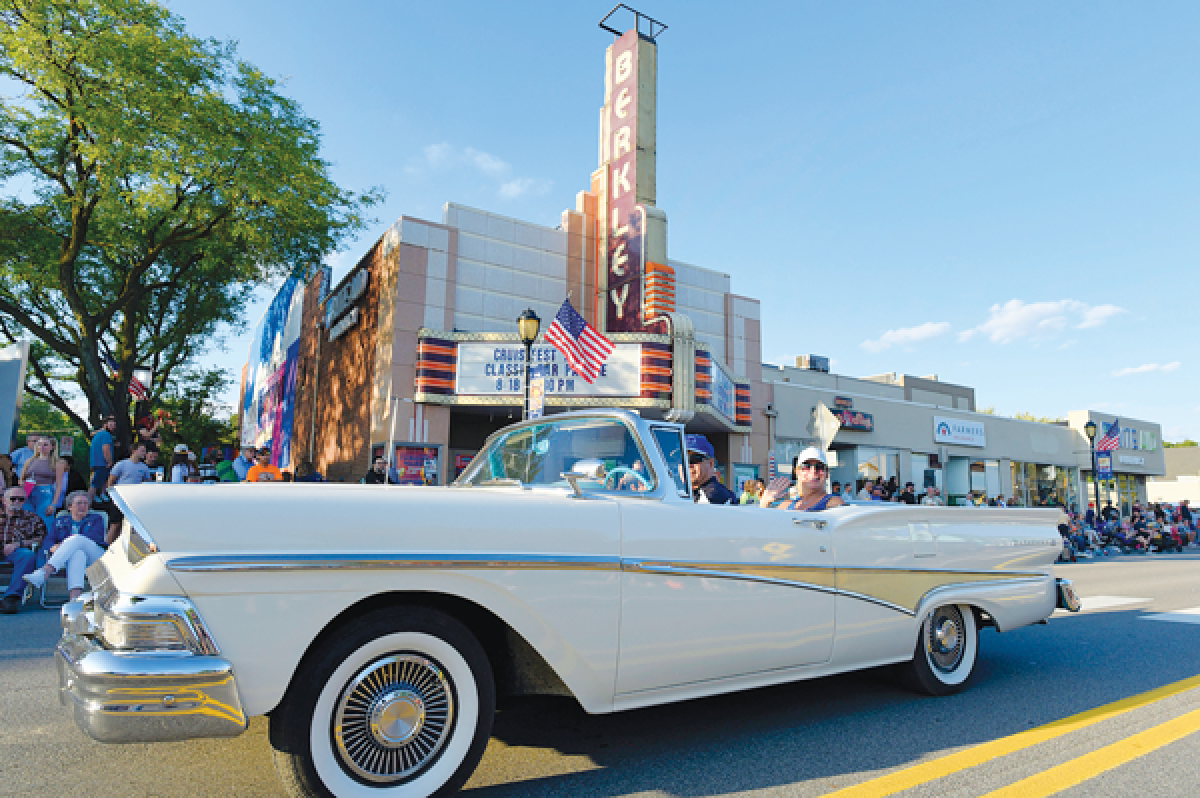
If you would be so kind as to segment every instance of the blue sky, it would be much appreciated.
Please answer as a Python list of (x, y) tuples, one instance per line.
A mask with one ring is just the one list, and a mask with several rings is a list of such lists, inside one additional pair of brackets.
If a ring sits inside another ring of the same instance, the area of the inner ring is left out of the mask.
[[(763, 3), (754, 6), (653, 0), (640, 9), (671, 26), (659, 39), (658, 204), (670, 217), (670, 256), (731, 274), (735, 293), (762, 299), (764, 361), (780, 363), (806, 352), (830, 356), (840, 374), (937, 373), (941, 379), (975, 387), (979, 406), (1054, 417), (1087, 407), (1162, 423), (1166, 439), (1200, 438), (1195, 322), (1200, 291), (1200, 47), (1200, 5), (1193, 2)], [(443, 202), (454, 201), (553, 226), (595, 169), (597, 116), (602, 101), (604, 49), (612, 37), (595, 26), (609, 4), (454, 2), (442, 3), (174, 0), (168, 3), (196, 34), (238, 40), (240, 56), (288, 82), (286, 89), (324, 129), (324, 153), (341, 185), (354, 189), (380, 185), (389, 192), (375, 226), (331, 260), (339, 277), (401, 213), (440, 221)], [(212, 351), (205, 361), (239, 373), (261, 304), (250, 312), (246, 334), (230, 331), (227, 352)]]

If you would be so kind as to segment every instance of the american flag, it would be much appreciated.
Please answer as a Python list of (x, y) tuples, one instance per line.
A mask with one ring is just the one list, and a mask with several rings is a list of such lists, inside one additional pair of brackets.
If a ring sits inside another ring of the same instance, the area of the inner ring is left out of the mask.
[(602, 365), (614, 348), (614, 344), (604, 336), (591, 328), (582, 317), (571, 305), (568, 298), (563, 303), (544, 336), (566, 359), (571, 368), (590, 384), (600, 375)]
[(1119, 439), (1120, 433), (1119, 418), (1110, 425), (1106, 425), (1107, 428), (1104, 436), (1100, 438), (1096, 445), (1097, 451), (1113, 451), (1119, 448)]
[[(135, 376), (131, 374), (128, 387), (130, 394), (140, 401), (146, 401), (148, 398), (148, 392), (145, 385)], [(120, 372), (119, 365), (115, 359), (110, 355), (106, 353), (104, 356), (106, 363), (112, 371), (112, 377), (119, 380)]]

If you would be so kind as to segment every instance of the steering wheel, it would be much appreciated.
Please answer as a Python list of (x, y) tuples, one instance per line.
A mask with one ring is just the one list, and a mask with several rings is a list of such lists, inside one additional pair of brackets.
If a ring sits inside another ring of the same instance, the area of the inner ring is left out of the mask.
[[(621, 466), (613, 469), (609, 472), (605, 479), (604, 485), (606, 490), (616, 490), (625, 475), (632, 475), (640, 484), (643, 490), (648, 490), (651, 486), (648, 480), (632, 468)], [(610, 488), (610, 480), (614, 481)]]

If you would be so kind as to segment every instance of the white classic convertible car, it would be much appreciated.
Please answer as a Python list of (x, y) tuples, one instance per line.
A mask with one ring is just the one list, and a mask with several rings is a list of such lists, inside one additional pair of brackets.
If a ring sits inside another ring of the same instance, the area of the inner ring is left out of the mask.
[(88, 572), (92, 591), (64, 608), (56, 659), (62, 698), (85, 733), (105, 742), (163, 741), (240, 735), (251, 716), (267, 715), (277, 770), (288, 792), (298, 796), (423, 796), (456, 792), (476, 767), (490, 736), (497, 693), (569, 695), (591, 713), (605, 713), (894, 663), (913, 688), (936, 695), (959, 691), (973, 674), (982, 626), (1007, 630), (1047, 619), (1057, 605), (1079, 609), (1070, 585), (1052, 576), (1060, 544), (1058, 511), (855, 505), (814, 513), (692, 503), (681, 427), (620, 411), (583, 411), (514, 425), (494, 434), (454, 486), (429, 488), (299, 484), (121, 487), (118, 500), (127, 516), (122, 536)]

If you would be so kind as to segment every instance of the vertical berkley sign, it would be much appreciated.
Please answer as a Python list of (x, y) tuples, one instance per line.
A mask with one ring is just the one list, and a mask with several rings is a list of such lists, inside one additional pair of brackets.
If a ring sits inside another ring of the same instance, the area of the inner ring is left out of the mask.
[(642, 325), (641, 312), (645, 269), (644, 256), (645, 210), (638, 202), (639, 35), (634, 29), (617, 38), (610, 49), (606, 67), (606, 84), (603, 156), (608, 165), (607, 306), (606, 328), (610, 331), (641, 331)]

